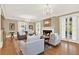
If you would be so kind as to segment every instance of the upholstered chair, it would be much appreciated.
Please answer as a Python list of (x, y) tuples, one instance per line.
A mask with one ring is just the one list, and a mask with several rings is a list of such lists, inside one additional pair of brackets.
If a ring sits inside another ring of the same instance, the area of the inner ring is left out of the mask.
[(50, 44), (54, 46), (58, 45), (61, 41), (58, 34), (56, 33), (52, 33), (51, 35), (50, 33), (50, 37), (49, 44)]

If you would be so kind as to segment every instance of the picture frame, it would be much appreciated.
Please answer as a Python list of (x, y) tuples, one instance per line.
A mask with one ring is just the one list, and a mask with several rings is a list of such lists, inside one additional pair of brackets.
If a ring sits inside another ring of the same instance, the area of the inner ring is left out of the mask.
[(13, 30), (14, 32), (15, 28), (15, 23), (9, 23), (9, 30)]
[(48, 19), (43, 20), (43, 26), (46, 27), (50, 27), (51, 25), (51, 18), (46, 18)]
[(33, 25), (29, 25), (29, 29), (33, 29)]

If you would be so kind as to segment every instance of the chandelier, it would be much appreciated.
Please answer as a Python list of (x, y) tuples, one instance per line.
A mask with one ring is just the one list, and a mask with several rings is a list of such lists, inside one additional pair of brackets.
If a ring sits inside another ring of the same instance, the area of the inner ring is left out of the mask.
[(45, 17), (52, 17), (53, 10), (52, 9), (52, 5), (51, 4), (48, 4), (44, 5), (44, 8), (43, 13)]

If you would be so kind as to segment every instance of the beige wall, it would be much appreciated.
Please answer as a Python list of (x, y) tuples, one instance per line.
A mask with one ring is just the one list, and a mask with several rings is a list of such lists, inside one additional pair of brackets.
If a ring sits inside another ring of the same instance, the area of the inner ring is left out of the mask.
[(0, 42), (1, 40), (1, 7), (0, 9)]
[(1, 14), (0, 16), (0, 43), (1, 41)]
[(1, 39), (1, 14), (0, 16), (0, 41)]
[(2, 43), (1, 38), (2, 40), (1, 35), (1, 14), (0, 17), (0, 49), (2, 45)]
[(14, 29), (15, 35), (18, 29), (18, 24), (16, 20), (14, 20), (6, 19), (4, 22), (4, 29), (6, 33), (6, 35), (10, 35), (11, 30), (10, 32), (9, 27), (9, 23), (14, 23), (15, 25), (15, 31)]
[[(55, 34), (56, 33), (59, 33), (60, 29), (59, 31), (59, 17), (52, 17), (51, 20), (51, 27), (49, 27), (47, 28), (54, 29)], [(41, 32), (42, 34), (42, 29), (46, 28), (43, 26), (43, 21), (40, 21), (42, 26)]]
[(1, 7), (0, 10), (0, 48), (2, 48), (2, 43), (3, 43), (2, 39), (2, 35), (1, 24)]
[(59, 17), (53, 17), (51, 23), (51, 27), (54, 28), (54, 32), (57, 33), (59, 33)]
[(0, 17), (0, 48), (2, 48), (3, 43), (3, 39), (1, 27), (1, 14)]
[[(9, 23), (14, 23), (15, 25), (15, 31), (14, 29), (15, 34), (15, 36), (18, 30), (18, 21), (19, 23), (20, 21), (15, 20), (7, 19), (4, 21), (4, 29), (6, 33), (6, 37), (10, 37), (10, 33), (11, 31), (9, 29)], [(29, 25), (33, 25), (34, 28), (33, 28), (35, 31), (35, 23), (33, 22), (28, 23), (30, 22), (26, 22), (28, 29), (29, 31)], [(25, 22), (26, 21), (21, 21), (21, 22)]]
[[(10, 35), (9, 24), (10, 23), (15, 23), (15, 32), (14, 30), (15, 34), (16, 34), (18, 30), (18, 21), (16, 20), (6, 19), (4, 22), (4, 28), (7, 36)], [(57, 33), (59, 33), (59, 17), (52, 17), (54, 18), (50, 18), (52, 19), (51, 22), (51, 28), (54, 28), (54, 32)], [(35, 25), (35, 23), (33, 22), (26, 22), (28, 26), (29, 29), (29, 25), (33, 25), (34, 32), (36, 30)], [(42, 32), (43, 27), (44, 29), (43, 22), (44, 21), (39, 21), (41, 22), (41, 34)]]
[(78, 33), (78, 42), (79, 40), (79, 12), (78, 15), (78, 31), (77, 29)]

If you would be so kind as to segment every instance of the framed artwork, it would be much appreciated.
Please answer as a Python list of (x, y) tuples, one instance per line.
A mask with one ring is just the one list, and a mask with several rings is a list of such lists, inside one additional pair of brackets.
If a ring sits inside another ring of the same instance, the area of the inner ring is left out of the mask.
[(33, 25), (29, 25), (29, 29), (33, 29)]
[(47, 18), (49, 19), (45, 19), (43, 22), (44, 27), (50, 27), (51, 25), (51, 18)]
[(9, 23), (9, 30), (15, 30), (15, 23)]

